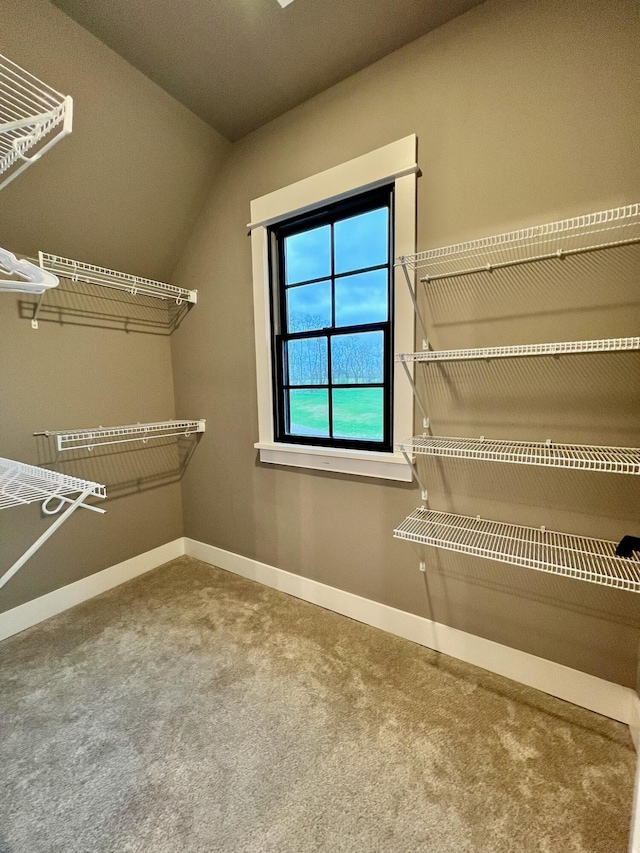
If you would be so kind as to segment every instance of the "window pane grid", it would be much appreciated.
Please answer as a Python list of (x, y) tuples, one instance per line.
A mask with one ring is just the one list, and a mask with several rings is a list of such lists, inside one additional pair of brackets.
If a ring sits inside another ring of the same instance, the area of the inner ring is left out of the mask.
[[(277, 440), (368, 449), (391, 449), (392, 305), (390, 195), (388, 190), (383, 205), (378, 194), (375, 205), (349, 206), (350, 212), (312, 219), (316, 224), (285, 226), (281, 234), (275, 228), (280, 285), (277, 290), (281, 330), (274, 340), (276, 426)], [(350, 245), (350, 239), (370, 213), (385, 222), (385, 234), (377, 233), (376, 239)], [(288, 241), (297, 236), (296, 246), (313, 245), (321, 238), (320, 255), (307, 257), (289, 250)], [(360, 266), (366, 252), (376, 255), (374, 264)], [(295, 268), (292, 274), (286, 267), (290, 256), (295, 258)], [(314, 277), (300, 278), (301, 271), (317, 272)], [(336, 272), (338, 250), (341, 254), (340, 272)], [(341, 233), (339, 251), (336, 236), (337, 225)], [(384, 251), (387, 263), (378, 262)], [(366, 322), (356, 322), (360, 313)], [(379, 248), (384, 236), (384, 249)], [(323, 296), (322, 285), (328, 287)]]
[(356, 269), (342, 273), (336, 273), (331, 276), (326, 275), (321, 277), (297, 282), (285, 285), (286, 290), (289, 291), (298, 287), (330, 280), (329, 278), (337, 279), (346, 278), (363, 273), (380, 270), (389, 270), (389, 264), (378, 264)]
[(383, 331), (386, 335), (389, 331), (389, 323), (385, 322), (383, 323), (370, 323), (359, 325), (341, 326), (333, 328), (331, 327), (289, 333), (285, 335), (277, 336), (277, 340), (287, 341), (298, 340), (308, 338), (342, 336), (357, 333), (364, 333), (378, 331)]
[[(336, 302), (335, 297), (335, 238), (334, 233), (335, 223), (331, 222), (331, 227), (331, 327), (335, 328), (336, 325), (335, 320), (335, 306)], [(331, 346), (329, 341), (329, 350), (331, 350)], [(329, 377), (332, 375), (330, 370)]]
[[(335, 329), (335, 268), (334, 270), (335, 263), (334, 258), (335, 254), (334, 235), (334, 224), (332, 221), (330, 234), (331, 240), (331, 251), (330, 255), (331, 261), (331, 327)], [(333, 394), (330, 386), (327, 392), (328, 398), (328, 407), (329, 429), (330, 437), (334, 439), (333, 426)], [(326, 335), (327, 340), (328, 358), (328, 385), (331, 386), (332, 376), (332, 335)]]
[(295, 390), (344, 389), (373, 388), (384, 388), (385, 384), (381, 382), (379, 383), (343, 383), (321, 384), (307, 384), (303, 385), (285, 384), (282, 386), (284, 390)]

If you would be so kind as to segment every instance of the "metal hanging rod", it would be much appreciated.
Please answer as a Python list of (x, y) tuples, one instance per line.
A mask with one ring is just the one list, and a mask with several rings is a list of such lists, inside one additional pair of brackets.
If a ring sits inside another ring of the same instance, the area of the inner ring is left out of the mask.
[(0, 587), (4, 586), (7, 582), (71, 515), (79, 506), (102, 514), (106, 511), (83, 502), (89, 497), (106, 498), (106, 490), (104, 485), (69, 476), (58, 472), (0, 457), (0, 509), (31, 504), (35, 502), (42, 502), (42, 510), (47, 515), (57, 515), (64, 507), (65, 510), (21, 557), (0, 577)]
[(47, 253), (39, 252), (39, 263), (41, 267), (56, 275), (66, 278), (72, 281), (81, 281), (91, 284), (123, 291), (133, 295), (138, 295), (174, 301), (178, 304), (185, 302), (197, 303), (197, 291), (181, 288), (176, 286), (81, 262)]
[(428, 270), (421, 280), (426, 282), (544, 260), (640, 242), (640, 203), (632, 204), (465, 242), (437, 248), (398, 258), (395, 264), (413, 270)]
[(19, 278), (0, 279), (0, 291), (42, 294), (47, 290), (58, 286), (59, 282), (58, 277), (41, 268), (27, 259), (18, 259), (14, 254), (0, 247), (0, 271)]
[(425, 435), (411, 438), (398, 444), (396, 448), (407, 456), (412, 454), (469, 459), (581, 470), (640, 475), (640, 448), (595, 446), (574, 444), (557, 444), (550, 442), (531, 442), (495, 439), (430, 436)]
[(640, 592), (640, 555), (629, 558), (615, 556), (616, 543), (540, 529), (498, 522), (427, 509), (423, 507), (415, 510), (394, 531), (394, 537), (447, 550), (473, 555), (484, 558), (633, 592)]
[[(4, 187), (60, 140), (72, 131), (73, 102), (71, 97), (61, 94), (4, 56), (0, 54), (0, 177), (5, 176), (0, 183), (0, 190)], [(50, 137), (45, 144), (39, 145), (46, 137)]]
[(448, 350), (428, 350), (412, 353), (395, 354), (396, 362), (444, 362), (538, 356), (552, 356), (601, 352), (614, 352), (640, 350), (640, 337), (624, 337), (607, 339), (533, 344)]
[(63, 431), (46, 431), (33, 433), (38, 436), (55, 437), (58, 451), (64, 451), (78, 449), (92, 450), (96, 447), (129, 442), (141, 441), (145, 444), (148, 440), (175, 436), (188, 436), (194, 433), (205, 433), (205, 419), (198, 420), (172, 420), (161, 422), (110, 427), (98, 427), (90, 429)]

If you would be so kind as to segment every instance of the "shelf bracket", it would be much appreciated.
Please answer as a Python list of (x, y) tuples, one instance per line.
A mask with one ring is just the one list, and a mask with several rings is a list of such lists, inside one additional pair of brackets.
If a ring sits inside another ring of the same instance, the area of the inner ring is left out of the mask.
[[(66, 503), (70, 504), (67, 508), (24, 553), (0, 578), (0, 589), (4, 586), (10, 579), (42, 546), (73, 513), (77, 508), (81, 507), (102, 513), (106, 511), (83, 503), (92, 492), (92, 489), (85, 489), (74, 501), (61, 496), (53, 495), (43, 503), (43, 511), (49, 515), (59, 512)], [(51, 498), (59, 499), (59, 505), (50, 510), (46, 505)]]
[(408, 270), (404, 259), (401, 259), (401, 265), (412, 303), (413, 303), (415, 315), (423, 337), (423, 349), (429, 349), (428, 333), (418, 305), (416, 293), (414, 286), (412, 285)]
[(401, 362), (408, 380), (410, 384), (417, 404), (423, 415), (423, 425), (425, 429), (430, 429), (430, 419), (423, 405), (418, 392), (412, 375), (405, 361)]
[(31, 328), (35, 330), (39, 328), (38, 320), (38, 316), (42, 306), (44, 298), (44, 291), (40, 296), (34, 308), (34, 312), (31, 321)]
[(418, 473), (416, 464), (411, 459), (404, 449), (400, 449), (411, 471), (413, 477), (420, 487), (421, 491), (421, 497), (423, 501), (428, 501), (428, 491), (421, 479)]

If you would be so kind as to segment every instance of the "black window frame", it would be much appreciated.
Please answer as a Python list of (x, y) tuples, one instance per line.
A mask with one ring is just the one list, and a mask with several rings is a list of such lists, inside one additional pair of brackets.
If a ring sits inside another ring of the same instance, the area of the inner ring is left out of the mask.
[[(268, 231), (272, 358), (274, 439), (277, 443), (389, 453), (393, 453), (394, 371), (394, 279), (393, 270), (394, 248), (394, 183), (358, 194), (347, 199), (323, 206), (272, 225)], [(327, 389), (328, 401), (329, 429), (333, 429), (332, 389), (378, 387), (383, 389), (383, 441), (291, 434), (287, 432), (287, 409), (285, 397), (291, 387), (303, 390)], [(331, 225), (331, 275), (295, 283), (294, 287), (327, 280), (331, 282), (332, 325), (321, 329), (290, 333), (286, 329), (286, 297), (284, 252), (285, 238), (324, 225)], [(387, 263), (336, 274), (334, 266), (334, 223), (380, 208), (388, 207), (388, 248)], [(335, 326), (335, 283), (337, 279), (378, 269), (387, 269), (387, 321), (359, 324), (348, 326)], [(368, 331), (381, 331), (383, 335), (383, 378), (381, 383), (332, 383), (331, 343), (332, 337)], [(327, 384), (313, 385), (292, 385), (285, 382), (285, 351), (287, 341), (318, 337), (327, 339)]]

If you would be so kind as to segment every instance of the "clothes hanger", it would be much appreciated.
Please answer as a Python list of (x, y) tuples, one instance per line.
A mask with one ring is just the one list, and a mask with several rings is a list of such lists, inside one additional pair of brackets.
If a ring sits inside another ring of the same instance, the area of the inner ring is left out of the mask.
[(58, 286), (59, 282), (58, 277), (48, 271), (25, 259), (17, 259), (14, 254), (0, 247), (0, 271), (19, 277), (22, 281), (14, 278), (0, 278), (0, 291), (42, 294), (47, 290)]

